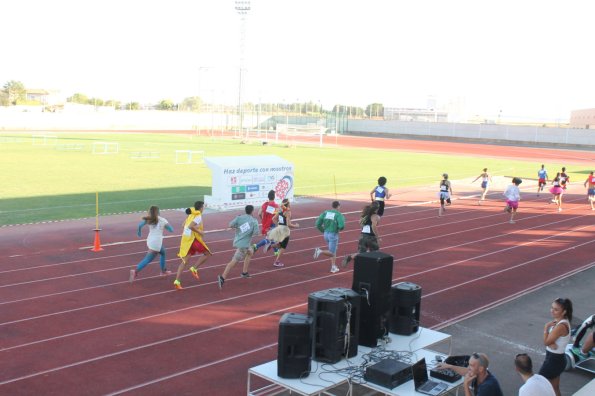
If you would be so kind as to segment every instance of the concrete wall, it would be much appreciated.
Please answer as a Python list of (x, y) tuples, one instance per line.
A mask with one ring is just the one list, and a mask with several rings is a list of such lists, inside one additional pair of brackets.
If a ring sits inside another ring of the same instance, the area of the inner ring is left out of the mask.
[(426, 137), (459, 138), (478, 140), (483, 140), (511, 142), (576, 145), (595, 146), (595, 130), (560, 128), (553, 128), (529, 126), (516, 126), (492, 124), (432, 123), (390, 120), (386, 121), (378, 120), (349, 120), (347, 128), (348, 133), (361, 134), (374, 133), (392, 135), (404, 135)]
[[(153, 111), (105, 111), (51, 113), (45, 112), (17, 112), (10, 108), (0, 107), (0, 130), (49, 130), (195, 130), (199, 128), (203, 130), (216, 129), (234, 130), (238, 124), (237, 114), (199, 114), (187, 112)], [(347, 121), (345, 127), (339, 131), (354, 134), (382, 134), (399, 136), (453, 139), (487, 140), (501, 142), (554, 145), (559, 144), (577, 146), (595, 146), (595, 130), (502, 125), (496, 124), (469, 124), (438, 122), (425, 122), (390, 120), (352, 120)], [(258, 120), (262, 124), (266, 122), (267, 116), (247, 113), (244, 117), (243, 128), (256, 128)]]

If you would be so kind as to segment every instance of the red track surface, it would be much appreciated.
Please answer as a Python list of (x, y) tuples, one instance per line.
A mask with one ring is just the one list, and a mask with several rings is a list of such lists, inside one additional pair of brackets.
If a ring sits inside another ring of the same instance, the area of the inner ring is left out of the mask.
[[(248, 368), (276, 358), (278, 321), (283, 312), (305, 312), (308, 293), (333, 287), (351, 287), (352, 268), (330, 275), (328, 259), (312, 260), (312, 248), (323, 245), (323, 238), (313, 226), (312, 218), (330, 205), (328, 200), (296, 202), (294, 212), (302, 227), (294, 231), (283, 269), (272, 267), (272, 257), (259, 253), (251, 264), (252, 279), (239, 279), (240, 268), (235, 267), (221, 292), (214, 281), (233, 254), (230, 231), (211, 232), (206, 240), (216, 254), (203, 266), (199, 283), (186, 272), (182, 279), (185, 291), (173, 291), (171, 278), (158, 278), (158, 263), (149, 264), (134, 284), (127, 283), (128, 270), (145, 255), (145, 241), (133, 238), (137, 215), (115, 216), (102, 219), (102, 241), (106, 250), (98, 253), (78, 248), (91, 244), (93, 220), (0, 228), (0, 360), (0, 394), (12, 395), (27, 394), (61, 395), (70, 394), (245, 394)], [(408, 280), (423, 286), (422, 326), (438, 328), (572, 272), (593, 266), (595, 213), (589, 210), (582, 185), (571, 185), (562, 213), (547, 203), (549, 196), (535, 197), (533, 186), (524, 194), (516, 225), (507, 224), (508, 216), (502, 212), (501, 191), (494, 191), (487, 203), (479, 207), (471, 196), (478, 191), (467, 191), (454, 183), (458, 198), (444, 217), (438, 219), (436, 203), (420, 203), (435, 199), (434, 188), (397, 193), (381, 222), (382, 250), (395, 256), (393, 282)], [(364, 202), (342, 197), (342, 210), (347, 213), (347, 230), (341, 234), (340, 255), (356, 250), (358, 212)], [(223, 229), (234, 214), (206, 214), (205, 219), (207, 230)], [(175, 256), (179, 237), (166, 238), (169, 267), (173, 269), (179, 264)], [(569, 164), (577, 155), (565, 157), (568, 152), (540, 149), (541, 157), (552, 154)], [(184, 214), (166, 211), (163, 215), (179, 230)], [(520, 157), (517, 147), (495, 147), (499, 156)], [(439, 143), (463, 152), (476, 146)], [(376, 141), (354, 138), (369, 145)]]

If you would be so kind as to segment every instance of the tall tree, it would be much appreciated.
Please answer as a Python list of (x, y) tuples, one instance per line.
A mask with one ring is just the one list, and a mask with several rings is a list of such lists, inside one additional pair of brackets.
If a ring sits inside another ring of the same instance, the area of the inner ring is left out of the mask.
[(19, 81), (11, 80), (4, 85), (3, 90), (7, 100), (8, 100), (9, 104), (16, 105), (20, 101), (25, 101), (26, 97), (26, 90), (23, 83)]
[(379, 103), (371, 103), (373, 104), (369, 104), (366, 108), (365, 114), (369, 117), (383, 117), (384, 115), (384, 108), (383, 104)]
[(68, 98), (67, 97), (67, 102), (82, 104), (89, 104), (89, 98), (85, 95), (81, 93), (75, 93), (74, 95)]
[(165, 99), (160, 101), (157, 107), (160, 110), (171, 110), (174, 108), (174, 104), (172, 100), (170, 99)]

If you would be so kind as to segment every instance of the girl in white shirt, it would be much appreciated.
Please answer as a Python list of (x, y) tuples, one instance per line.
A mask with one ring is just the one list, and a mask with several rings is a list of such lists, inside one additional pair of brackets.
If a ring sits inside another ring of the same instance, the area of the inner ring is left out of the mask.
[(522, 182), (521, 178), (515, 177), (512, 179), (512, 183), (503, 194), (506, 198), (506, 206), (504, 210), (510, 214), (510, 218), (509, 223), (514, 224), (515, 223), (514, 218), (518, 208), (518, 203), (520, 200), (520, 191), (518, 187)]
[(141, 222), (138, 224), (137, 235), (141, 237), (141, 230), (144, 225), (149, 224), (149, 233), (146, 241), (148, 249), (148, 252), (141, 262), (135, 268), (130, 270), (129, 282), (133, 282), (141, 270), (147, 265), (159, 254), (160, 256), (161, 275), (166, 275), (172, 273), (166, 269), (166, 256), (165, 249), (163, 245), (163, 236), (164, 228), (173, 233), (173, 229), (172, 227), (165, 218), (159, 216), (159, 208), (156, 206), (151, 206), (148, 215), (142, 218)]

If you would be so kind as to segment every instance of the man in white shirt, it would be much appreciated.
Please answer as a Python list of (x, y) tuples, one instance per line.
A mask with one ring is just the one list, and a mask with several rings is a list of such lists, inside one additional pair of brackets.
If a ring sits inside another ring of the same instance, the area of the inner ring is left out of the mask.
[(518, 354), (515, 358), (515, 366), (516, 370), (522, 378), (525, 383), (519, 389), (518, 396), (555, 396), (554, 390), (550, 382), (544, 377), (538, 374), (533, 373), (531, 358), (526, 354)]

